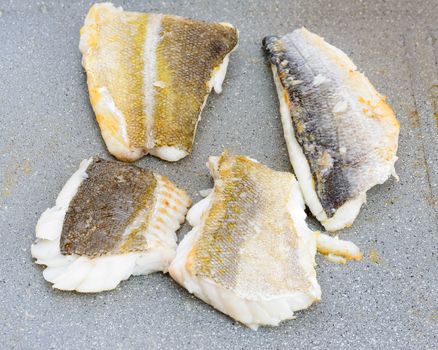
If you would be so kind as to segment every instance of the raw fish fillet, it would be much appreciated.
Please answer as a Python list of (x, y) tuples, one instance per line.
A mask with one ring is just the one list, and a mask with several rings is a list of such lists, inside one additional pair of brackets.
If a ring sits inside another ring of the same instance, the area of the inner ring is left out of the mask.
[(43, 275), (45, 279), (53, 284), (53, 288), (83, 292), (97, 292), (114, 289), (119, 283), (133, 275), (141, 275), (159, 271), (166, 272), (176, 250), (176, 231), (184, 221), (186, 212), (191, 200), (185, 192), (179, 189), (165, 177), (137, 167), (118, 162), (108, 161), (95, 157), (83, 161), (78, 169), (67, 182), (58, 196), (54, 207), (47, 209), (41, 216), (36, 227), (36, 243), (32, 245), (31, 252), (37, 263), (46, 266)]
[(281, 116), (290, 159), (304, 196), (305, 202), (317, 219), (330, 231), (338, 230), (352, 224), (366, 199), (366, 192), (375, 185), (384, 183), (392, 174), (396, 177), (394, 166), (398, 144), (399, 124), (391, 108), (368, 80), (342, 51), (327, 43), (320, 37), (303, 28), (281, 37), (271, 36), (264, 38), (263, 44), (271, 63), (280, 103)]
[(277, 325), (283, 320), (294, 318), (295, 311), (307, 308), (321, 297), (321, 291), (315, 273), (316, 234), (308, 228), (305, 219), (304, 205), (298, 184), (293, 175), (289, 173), (275, 171), (249, 158), (242, 156), (232, 156), (225, 153), (218, 157), (210, 157), (208, 165), (215, 182), (214, 188), (209, 195), (190, 209), (187, 218), (193, 228), (184, 238), (178, 247), (176, 256), (169, 269), (170, 275), (181, 285), (207, 303), (240, 322), (254, 329), (261, 325)]
[(237, 46), (238, 36), (237, 30), (231, 25), (226, 23), (208, 23), (175, 16), (149, 13), (127, 12), (108, 3), (102, 3), (91, 6), (81, 30), (80, 49), (83, 55), (82, 63), (86, 71), (90, 98), (104, 140), (110, 153), (122, 161), (134, 161), (148, 153), (169, 161), (176, 161), (188, 155), (191, 151), (198, 121), (206, 100), (212, 88), (219, 94), (226, 73), (230, 52)]

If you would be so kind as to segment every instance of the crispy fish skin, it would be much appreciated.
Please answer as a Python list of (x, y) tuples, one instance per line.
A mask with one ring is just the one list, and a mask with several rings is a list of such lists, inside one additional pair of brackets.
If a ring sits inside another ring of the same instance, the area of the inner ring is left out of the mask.
[(315, 234), (306, 226), (304, 208), (298, 184), (292, 174), (274, 171), (263, 165), (244, 156), (233, 156), (225, 153), (220, 157), (210, 157), (209, 162), (210, 171), (215, 180), (214, 188), (207, 198), (192, 207), (188, 215), (189, 222), (194, 228), (183, 240), (178, 247), (177, 254), (169, 269), (170, 275), (179, 283), (200, 298), (226, 314), (254, 329), (261, 325), (276, 325), (283, 320), (292, 318), (294, 311), (305, 309), (320, 298), (321, 293), (314, 270), (316, 247)]
[(125, 228), (133, 223), (140, 210), (144, 210), (146, 214), (143, 218), (141, 225), (144, 229), (148, 224), (156, 198), (154, 197), (157, 184), (157, 180), (151, 171), (117, 162), (113, 162), (95, 158), (87, 169), (87, 178), (79, 188), (76, 194), (70, 203), (65, 218), (60, 241), (61, 253), (65, 255), (77, 254), (93, 257), (110, 253), (115, 254), (138, 251), (143, 251), (147, 249), (147, 241), (142, 230), (134, 230), (125, 237), (123, 235)]
[(272, 67), (280, 101), (283, 126), (292, 165), (299, 181), (307, 204), (314, 215), (320, 220), (327, 230), (334, 231), (352, 224), (366, 198), (366, 191), (377, 184), (383, 184), (392, 173), (396, 177), (394, 168), (398, 143), (399, 124), (391, 108), (363, 74), (359, 72), (354, 64), (343, 52), (327, 43), (322, 38), (302, 28), (282, 37), (269, 36), (262, 41)]
[[(295, 254), (283, 254), (276, 252), (277, 246), (273, 245), (271, 235), (275, 235), (280, 246), (296, 247), (298, 239), (293, 233), (293, 221), (287, 210), (287, 204), (292, 181), (292, 175), (285, 173), (279, 173), (275, 176), (262, 165), (255, 163), (243, 156), (229, 157), (225, 155), (220, 158), (218, 164), (218, 176), (222, 181), (214, 190), (213, 199), (203, 229), (203, 234), (194, 246), (188, 262), (192, 274), (201, 277), (207, 277), (224, 286), (231, 289), (237, 289), (241, 295), (250, 294), (246, 296), (268, 293), (266, 288), (270, 288), (269, 293), (274, 294), (278, 292), (285, 293), (291, 288), (305, 291), (311, 283), (303, 278), (305, 274), (297, 263)], [(252, 258), (251, 249), (257, 257), (262, 258), (256, 250), (262, 247), (264, 252), (276, 257), (276, 264), (283, 265), (282, 275), (275, 276), (269, 285), (265, 281), (265, 275), (272, 273), (268, 264), (259, 266), (258, 274), (240, 275), (240, 265), (245, 265), (245, 258)], [(242, 247), (255, 235), (260, 235), (259, 246), (246, 245), (247, 255), (240, 255)], [(256, 211), (254, 205), (258, 206)]]
[(58, 196), (54, 207), (48, 209), (41, 215), (36, 227), (36, 242), (32, 245), (31, 252), (37, 263), (46, 266), (43, 275), (45, 279), (53, 284), (53, 288), (91, 293), (114, 289), (119, 283), (133, 275), (147, 274), (158, 271), (166, 272), (176, 250), (176, 231), (184, 220), (187, 209), (191, 203), (189, 196), (164, 177), (146, 170), (120, 162), (106, 161), (95, 157), (83, 161), (78, 169), (67, 182)]
[(94, 4), (90, 9), (81, 30), (80, 49), (83, 55), (82, 63), (87, 73), (87, 80), (91, 102), (104, 139), (109, 151), (120, 160), (133, 161), (148, 153), (170, 161), (177, 161), (191, 152), (197, 124), (206, 99), (213, 86), (218, 93), (225, 76), (229, 53), (236, 47), (238, 38), (237, 30), (229, 24), (221, 23), (208, 23), (175, 16), (149, 13), (128, 12), (109, 3)]
[(156, 97), (155, 138), (156, 147), (169, 146), (174, 146), (191, 153), (196, 126), (207, 95), (212, 88), (208, 83), (215, 68), (220, 66), (225, 57), (237, 44), (237, 32), (233, 27), (218, 23), (208, 24), (174, 16), (164, 16), (162, 20), (162, 39), (157, 48), (157, 65), (158, 79), (163, 85)]

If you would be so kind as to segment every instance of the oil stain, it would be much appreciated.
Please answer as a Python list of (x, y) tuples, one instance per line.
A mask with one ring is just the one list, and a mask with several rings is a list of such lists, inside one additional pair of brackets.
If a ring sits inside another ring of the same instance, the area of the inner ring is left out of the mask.
[(430, 91), (432, 105), (434, 118), (435, 118), (435, 124), (438, 129), (438, 84), (435, 84), (431, 86)]
[(437, 200), (434, 198), (432, 193), (426, 193), (425, 198), (429, 205), (433, 207), (436, 207), (437, 205)]
[(426, 319), (430, 321), (431, 322), (438, 323), (438, 309), (434, 308), (435, 309), (424, 311), (426, 310), (414, 309), (410, 310), (410, 312), (414, 317), (424, 319), (422, 320)]
[(29, 159), (25, 159), (20, 162), (15, 162), (6, 167), (5, 172), (4, 170), (2, 184), (0, 194), (1, 192), (1, 198), (11, 197), (14, 188), (17, 184), (20, 179), (23, 175), (28, 175), (32, 172), (32, 168), (31, 163)]
[(410, 124), (411, 128), (418, 129), (420, 126), (420, 120), (419, 113), (415, 110), (410, 112)]
[(433, 309), (430, 314), (429, 316), (429, 320), (433, 322), (438, 323), (438, 309)]
[(382, 260), (377, 250), (373, 248), (368, 252), (369, 260), (372, 262), (376, 264), (380, 264)]

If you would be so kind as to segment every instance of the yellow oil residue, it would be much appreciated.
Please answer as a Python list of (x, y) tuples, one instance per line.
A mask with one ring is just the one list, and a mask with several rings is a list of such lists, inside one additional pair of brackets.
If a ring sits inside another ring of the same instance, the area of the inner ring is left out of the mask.
[(430, 98), (431, 98), (433, 114), (435, 119), (435, 124), (438, 129), (438, 84), (433, 84), (430, 89)]
[(12, 194), (12, 190), (16, 183), (16, 180), (14, 175), (14, 171), (11, 170), (13, 169), (7, 168), (4, 173), (3, 179), (3, 183), (1, 192), (1, 196), (4, 197), (8, 197)]
[(31, 163), (29, 159), (25, 159), (20, 162), (15, 162), (8, 166), (6, 168), (3, 174), (1, 191), (0, 192), (2, 198), (11, 196), (14, 188), (17, 184), (19, 179), (24, 175), (22, 174), (29, 175), (32, 171)]
[(429, 191), (425, 196), (427, 201), (428, 202), (430, 206), (435, 207), (437, 206), (437, 201), (432, 195)]
[(22, 171), (26, 174), (30, 174), (32, 171), (32, 169), (30, 161), (27, 159), (26, 159), (21, 163), (21, 167), (20, 167)]
[(429, 316), (429, 320), (434, 322), (438, 322), (438, 309), (434, 309), (436, 310), (432, 310)]
[(411, 127), (416, 129), (420, 127), (420, 118), (418, 113), (415, 109), (414, 111), (410, 112), (410, 125)]
[(381, 258), (377, 250), (373, 248), (373, 249), (370, 250), (368, 254), (369, 256), (369, 260), (374, 263), (376, 264), (380, 264), (381, 262)]

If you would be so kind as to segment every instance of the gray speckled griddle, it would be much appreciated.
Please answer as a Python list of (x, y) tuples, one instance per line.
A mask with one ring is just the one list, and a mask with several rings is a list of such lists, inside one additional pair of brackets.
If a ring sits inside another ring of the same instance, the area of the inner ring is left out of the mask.
[[(92, 1), (36, 1), (0, 0), (0, 349), (106, 349), (110, 348), (235, 349), (341, 349), (436, 349), (438, 345), (438, 208), (438, 5), (436, 0), (415, 1), (328, 1), (310, 0), (288, 1), (114, 1), (126, 9), (177, 14), (205, 20), (231, 22), (240, 30), (240, 46), (232, 55), (222, 95), (212, 94), (204, 111), (192, 155), (173, 165), (148, 156), (135, 163), (167, 176), (198, 200), (198, 191), (212, 185), (205, 165), (208, 155), (218, 155), (224, 148), (251, 156), (278, 170), (290, 170), (273, 81), (261, 49), (261, 39), (267, 34), (283, 34), (303, 25), (346, 52), (381, 92), (388, 95), (401, 123), (399, 162), (395, 165), (401, 182), (391, 180), (369, 192), (368, 201), (352, 228), (340, 232), (341, 236), (358, 244), (367, 255), (362, 261), (340, 266), (318, 257), (318, 278), (323, 291), (322, 301), (276, 328), (261, 328), (257, 333), (236, 323), (190, 295), (167, 276), (160, 274), (131, 278), (113, 291), (95, 295), (85, 295), (56, 291), (42, 278), (42, 268), (33, 263), (30, 254), (36, 221), (43, 210), (52, 205), (60, 189), (82, 160), (94, 154), (109, 158), (89, 104), (85, 77), (78, 48), (79, 30)], [(186, 224), (179, 233), (181, 237), (190, 228)]]

